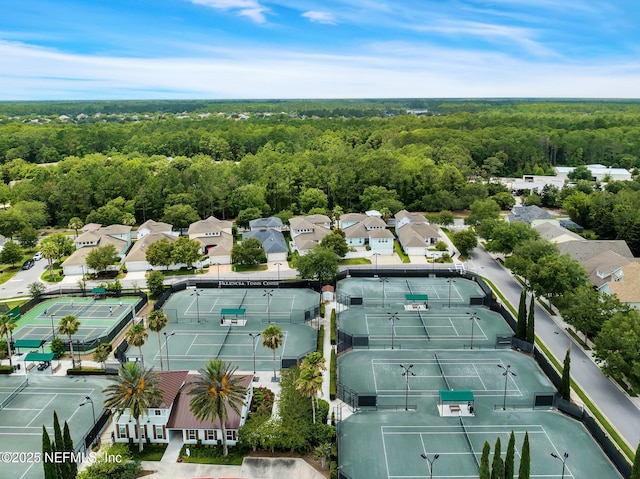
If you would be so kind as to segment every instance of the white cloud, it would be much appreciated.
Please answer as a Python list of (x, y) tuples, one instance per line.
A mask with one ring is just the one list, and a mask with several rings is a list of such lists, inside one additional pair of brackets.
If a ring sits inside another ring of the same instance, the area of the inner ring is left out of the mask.
[(236, 12), (238, 15), (247, 17), (256, 23), (266, 23), (266, 18), (264, 14), (268, 9), (255, 0), (189, 0), (191, 3), (217, 9)]
[(321, 23), (326, 24), (331, 24), (335, 25), (337, 23), (335, 18), (333, 14), (329, 12), (319, 11), (308, 11), (301, 14), (301, 16), (306, 18), (313, 22)]
[(356, 55), (307, 54), (284, 49), (264, 48), (247, 50), (230, 48), (192, 58), (142, 58), (96, 57), (65, 53), (15, 42), (0, 42), (0, 57), (4, 60), (0, 75), (0, 100), (43, 99), (152, 98), (332, 98), (397, 97), (553, 97), (639, 98), (637, 86), (640, 82), (640, 66), (620, 63), (571, 65), (551, 62), (529, 63), (501, 54), (464, 50), (445, 49), (399, 43), (387, 43), (369, 46), (366, 54)]

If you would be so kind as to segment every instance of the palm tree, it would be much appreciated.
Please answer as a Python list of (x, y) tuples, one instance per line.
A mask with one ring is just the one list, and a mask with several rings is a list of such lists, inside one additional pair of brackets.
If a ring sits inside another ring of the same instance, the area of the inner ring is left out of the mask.
[(167, 325), (168, 321), (166, 314), (159, 310), (155, 310), (149, 314), (148, 319), (148, 329), (152, 331), (157, 333), (158, 337), (158, 342), (161, 370), (163, 369), (163, 364), (160, 332)]
[(277, 382), (276, 365), (276, 350), (281, 346), (284, 336), (280, 327), (276, 325), (269, 325), (262, 333), (262, 346), (272, 350), (273, 354), (274, 372), (273, 380)]
[(117, 378), (111, 378), (116, 383), (106, 387), (103, 391), (106, 397), (104, 407), (114, 411), (118, 419), (127, 411), (136, 423), (139, 446), (139, 451), (143, 451), (143, 443), (140, 422), (140, 417), (148, 414), (148, 409), (160, 404), (162, 400), (162, 390), (157, 387), (158, 375), (152, 372), (152, 369), (146, 369), (135, 362), (127, 362), (120, 370)]
[(5, 338), (6, 340), (10, 365), (12, 368), (12, 354), (10, 341), (10, 337), (11, 333), (17, 326), (12, 317), (6, 314), (2, 314), (0, 317), (0, 338)]
[(78, 229), (82, 228), (84, 225), (83, 221), (78, 217), (73, 217), (69, 220), (68, 227), (69, 228), (71, 228), (75, 230), (75, 235), (77, 239), (78, 236)]
[(71, 315), (67, 315), (62, 318), (59, 323), (58, 328), (60, 334), (67, 335), (69, 339), (69, 343), (71, 356), (72, 360), (72, 368), (75, 368), (75, 360), (74, 356), (72, 336), (77, 332), (81, 324), (76, 316)]
[(145, 343), (147, 338), (148, 338), (148, 334), (144, 325), (140, 323), (135, 324), (127, 331), (125, 336), (128, 343), (133, 346), (139, 348), (140, 358), (143, 369), (144, 367), (144, 362), (143, 358), (142, 347)]
[(51, 280), (54, 281), (53, 271), (53, 267), (54, 261), (59, 257), (60, 251), (58, 246), (55, 242), (51, 241), (46, 241), (46, 239), (40, 243), (40, 250), (44, 258), (47, 259), (50, 272)]
[(219, 419), (222, 433), (223, 455), (227, 456), (228, 452), (226, 434), (226, 422), (228, 418), (228, 406), (239, 415), (246, 396), (246, 388), (239, 384), (245, 378), (241, 376), (233, 376), (238, 367), (232, 367), (231, 364), (218, 359), (211, 359), (204, 368), (199, 370), (199, 376), (191, 383), (194, 387), (187, 393), (192, 396), (190, 403), (190, 410), (198, 420), (213, 422)]
[(305, 396), (310, 398), (312, 403), (313, 419), (314, 425), (316, 421), (316, 414), (317, 396), (319, 392), (322, 394), (323, 375), (322, 372), (326, 370), (325, 359), (321, 353), (316, 351), (308, 354), (302, 361), (300, 374), (296, 382), (296, 388)]
[(309, 398), (312, 404), (313, 424), (316, 422), (316, 397), (319, 391), (321, 391), (323, 382), (322, 372), (318, 369), (310, 367), (304, 368), (304, 367), (300, 369), (299, 377), (296, 379), (295, 388), (304, 396)]

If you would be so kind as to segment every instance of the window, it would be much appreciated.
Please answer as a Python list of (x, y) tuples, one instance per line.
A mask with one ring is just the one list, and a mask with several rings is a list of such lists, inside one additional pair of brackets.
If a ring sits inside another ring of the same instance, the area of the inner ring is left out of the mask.
[(188, 430), (187, 431), (187, 436), (188, 440), (196, 440), (196, 432), (194, 429), (190, 429)]
[(155, 435), (157, 439), (162, 439), (164, 438), (163, 431), (163, 427), (160, 425), (156, 425), (155, 428)]
[(127, 438), (127, 429), (126, 425), (119, 425), (118, 430), (118, 437), (121, 438)]
[(205, 433), (206, 440), (215, 440), (216, 438), (215, 430), (206, 430)]
[(155, 416), (160, 416), (162, 415), (162, 411), (159, 409), (155, 409), (154, 412)]
[(235, 431), (229, 430), (226, 431), (227, 440), (235, 440)]

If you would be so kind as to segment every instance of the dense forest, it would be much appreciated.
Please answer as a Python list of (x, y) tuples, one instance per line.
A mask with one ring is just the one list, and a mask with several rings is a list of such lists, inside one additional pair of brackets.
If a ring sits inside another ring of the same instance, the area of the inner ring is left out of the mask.
[[(632, 169), (640, 167), (640, 102), (579, 102), (494, 100), (462, 101), (448, 100), (294, 101), (218, 102), (193, 100), (170, 102), (124, 102), (0, 103), (0, 158), (3, 182), (0, 186), (0, 201), (9, 202), (36, 228), (48, 225), (66, 226), (74, 216), (84, 221), (141, 223), (149, 218), (181, 223), (196, 216), (235, 217), (240, 211), (253, 208), (264, 214), (300, 214), (316, 209), (355, 211), (373, 208), (394, 212), (402, 208), (419, 211), (462, 210), (505, 189), (489, 179), (499, 176), (518, 177), (525, 173), (553, 174), (553, 166), (598, 163)], [(636, 190), (623, 185), (611, 190), (605, 201), (575, 211), (576, 215), (614, 205), (613, 195), (624, 189), (635, 201)], [(0, 219), (0, 232), (12, 234), (21, 228), (6, 210)], [(583, 186), (581, 192), (587, 196), (603, 193)]]

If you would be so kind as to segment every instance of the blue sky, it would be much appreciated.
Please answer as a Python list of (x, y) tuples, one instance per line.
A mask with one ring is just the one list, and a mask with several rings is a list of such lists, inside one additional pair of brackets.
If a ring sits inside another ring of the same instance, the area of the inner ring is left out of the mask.
[(202, 0), (0, 0), (0, 100), (178, 98), (248, 99), (259, 98), (555, 97), (640, 98), (640, 9), (636, 0)]

